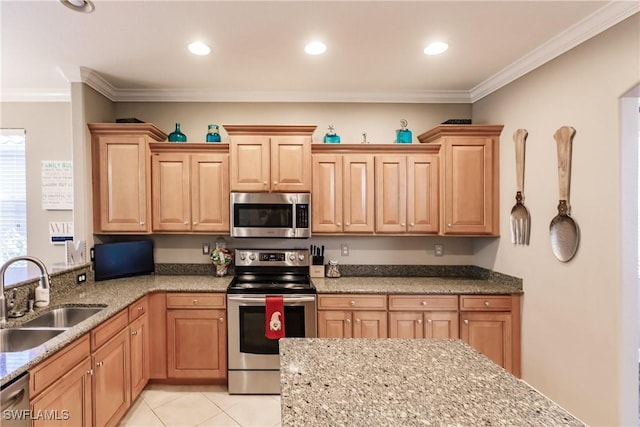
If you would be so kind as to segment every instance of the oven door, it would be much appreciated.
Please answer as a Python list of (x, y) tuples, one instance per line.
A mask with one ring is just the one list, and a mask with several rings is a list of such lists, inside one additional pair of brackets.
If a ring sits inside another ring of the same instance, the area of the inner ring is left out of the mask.
[[(246, 370), (279, 369), (279, 349), (278, 340), (272, 340), (265, 337), (265, 295), (228, 295), (227, 297), (228, 323), (228, 369), (233, 370)], [(283, 295), (284, 301), (284, 321), (286, 337), (317, 337), (316, 324), (316, 295)]]

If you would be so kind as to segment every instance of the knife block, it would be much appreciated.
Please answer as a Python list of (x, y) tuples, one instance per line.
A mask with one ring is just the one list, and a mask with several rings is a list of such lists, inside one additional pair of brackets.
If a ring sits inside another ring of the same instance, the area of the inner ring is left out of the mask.
[(320, 278), (324, 277), (325, 270), (325, 266), (323, 265), (311, 265), (310, 268), (310, 277), (316, 278)]

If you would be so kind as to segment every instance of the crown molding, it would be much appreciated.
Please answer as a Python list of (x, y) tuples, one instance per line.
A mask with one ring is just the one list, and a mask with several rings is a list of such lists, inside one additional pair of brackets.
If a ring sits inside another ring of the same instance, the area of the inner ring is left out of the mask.
[(640, 2), (634, 1), (612, 1), (584, 19), (546, 42), (470, 90), (470, 102), (474, 103), (555, 58), (640, 11)]
[(0, 93), (0, 102), (71, 102), (71, 96), (70, 89), (48, 89), (45, 88), (41, 89), (3, 89)]
[(118, 101), (116, 94), (118, 90), (109, 82), (98, 73), (93, 70), (86, 67), (80, 67), (81, 78), (82, 82), (83, 82), (110, 100), (115, 102)]

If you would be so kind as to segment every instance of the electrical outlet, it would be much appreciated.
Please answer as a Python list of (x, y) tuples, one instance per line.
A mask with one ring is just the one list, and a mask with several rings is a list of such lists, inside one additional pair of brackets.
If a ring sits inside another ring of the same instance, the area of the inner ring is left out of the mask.
[(442, 257), (444, 253), (444, 245), (440, 244), (436, 244), (434, 248), (435, 256), (438, 257)]
[(344, 256), (349, 256), (349, 249), (347, 244), (341, 244), (341, 255)]
[(202, 248), (202, 254), (204, 255), (208, 255), (210, 252), (210, 243), (203, 243)]
[(79, 284), (85, 282), (86, 282), (86, 273), (82, 273), (77, 275), (77, 284)]

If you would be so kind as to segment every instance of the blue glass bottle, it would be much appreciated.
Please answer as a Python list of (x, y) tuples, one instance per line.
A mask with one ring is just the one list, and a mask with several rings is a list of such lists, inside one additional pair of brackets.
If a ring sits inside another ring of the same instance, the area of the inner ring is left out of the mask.
[(176, 123), (176, 126), (174, 132), (170, 133), (168, 137), (168, 141), (171, 142), (187, 142), (187, 138), (185, 134), (182, 133), (180, 127), (180, 123)]
[(323, 142), (326, 143), (340, 143), (340, 136), (335, 133), (333, 125), (329, 125), (327, 134), (324, 135)]
[(408, 129), (406, 128), (408, 123), (406, 120), (402, 119), (401, 122), (401, 129), (397, 129), (397, 143), (412, 143), (412, 132)]
[(217, 142), (221, 142), (221, 138), (219, 132), (219, 126), (214, 124), (210, 124), (209, 126), (208, 124), (208, 132), (206, 136), (206, 142), (211, 142), (215, 143)]

